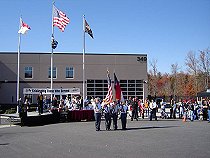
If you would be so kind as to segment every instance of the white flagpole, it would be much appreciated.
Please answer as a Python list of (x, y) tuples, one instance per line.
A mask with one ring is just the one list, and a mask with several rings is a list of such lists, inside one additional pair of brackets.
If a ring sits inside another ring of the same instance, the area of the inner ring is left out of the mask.
[(85, 106), (85, 15), (83, 15), (83, 110)]
[[(53, 88), (53, 48), (52, 48), (51, 53), (51, 91)], [(53, 3), (52, 16), (52, 31), (51, 44), (51, 48), (52, 46), (52, 42), (54, 37), (54, 28), (53, 24), (54, 12), (54, 1)], [(52, 99), (53, 94), (51, 92), (51, 102), (53, 98)]]
[[(18, 33), (18, 47), (17, 62), (17, 103), (18, 101), (20, 96), (19, 91), (20, 87), (19, 89), (20, 86), (20, 82), (19, 84), (20, 80), (20, 51), (21, 37), (21, 33)], [(19, 30), (21, 27), (21, 23), (22, 21), (20, 16), (20, 23)], [(18, 112), (18, 104), (17, 106), (17, 114)]]

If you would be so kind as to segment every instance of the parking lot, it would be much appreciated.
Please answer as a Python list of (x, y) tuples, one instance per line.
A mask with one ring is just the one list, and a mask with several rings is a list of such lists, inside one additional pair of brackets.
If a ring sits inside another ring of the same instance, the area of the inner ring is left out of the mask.
[(43, 126), (25, 127), (16, 126), (0, 128), (0, 149), (1, 157), (8, 158), (29, 157), (54, 157), (58, 158), (75, 157), (97, 158), (113, 157), (119, 158), (130, 157), (174, 157), (196, 157), (209, 157), (210, 153), (209, 149), (210, 143), (210, 125), (206, 121), (182, 122), (182, 120), (172, 120), (168, 119), (166, 120), (150, 121), (146, 118), (145, 120), (133, 121), (128, 120), (128, 129), (125, 131), (120, 130), (121, 126), (119, 119), (118, 124), (119, 130), (105, 131), (104, 122), (103, 120), (101, 126), (101, 131), (96, 132), (94, 126), (94, 122), (76, 122), (53, 124)]

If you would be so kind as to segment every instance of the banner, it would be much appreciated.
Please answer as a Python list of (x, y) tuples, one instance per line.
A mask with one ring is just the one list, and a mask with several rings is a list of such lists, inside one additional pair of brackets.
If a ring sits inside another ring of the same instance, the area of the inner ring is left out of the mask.
[(46, 88), (48, 89), (38, 88), (24, 88), (23, 90), (23, 94), (39, 94), (41, 91), (43, 95), (46, 94), (62, 95), (73, 94), (80, 94), (80, 88), (70, 88), (54, 89), (50, 89)]

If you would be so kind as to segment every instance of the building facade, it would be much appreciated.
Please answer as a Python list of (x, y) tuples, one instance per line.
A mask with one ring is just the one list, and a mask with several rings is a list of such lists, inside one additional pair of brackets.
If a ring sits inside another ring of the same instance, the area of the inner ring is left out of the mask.
[[(115, 72), (120, 83), (124, 98), (133, 97), (137, 97), (142, 99), (147, 96), (147, 85), (145, 81), (147, 81), (147, 54), (97, 54), (89, 53), (85, 55), (85, 95), (88, 99), (96, 97), (105, 98), (108, 90), (107, 79), (107, 68), (109, 71), (113, 83), (113, 73)], [(51, 84), (51, 53), (20, 53), (20, 97), (24, 98), (26, 94), (34, 104), (38, 93), (41, 89), (47, 95), (49, 95)], [(66, 96), (79, 95), (83, 96), (83, 60), (82, 53), (54, 53), (53, 58), (53, 88), (57, 93), (52, 92), (59, 99)], [(1, 52), (0, 55), (0, 104), (17, 104), (17, 53), (12, 52), (8, 53)], [(113, 90), (114, 92), (114, 85)]]

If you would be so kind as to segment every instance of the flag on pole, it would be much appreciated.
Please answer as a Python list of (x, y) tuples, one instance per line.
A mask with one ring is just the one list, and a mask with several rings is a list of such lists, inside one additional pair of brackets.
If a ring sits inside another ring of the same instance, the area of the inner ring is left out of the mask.
[(65, 28), (70, 21), (68, 17), (67, 18), (66, 14), (59, 10), (53, 5), (53, 26), (57, 26), (63, 33), (65, 29)]
[(92, 38), (94, 38), (93, 35), (93, 33), (89, 25), (85, 19), (85, 32), (89, 34)]
[(53, 35), (52, 36), (52, 40), (51, 43), (52, 41), (51, 45), (52, 43), (52, 48), (55, 49), (57, 47), (58, 43), (55, 39)]
[(20, 18), (20, 28), (18, 32), (20, 34), (26, 34), (28, 30), (32, 29), (30, 28), (28, 24), (27, 26), (27, 24), (23, 22), (22, 18)]
[(115, 73), (114, 74), (114, 81), (115, 95), (116, 100), (124, 101), (124, 99), (120, 85)]
[(108, 70), (107, 69), (107, 73), (108, 87), (108, 91), (105, 99), (107, 103), (108, 101), (108, 103), (112, 102), (113, 96), (112, 91), (111, 80), (110, 75)]

